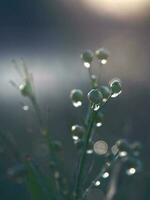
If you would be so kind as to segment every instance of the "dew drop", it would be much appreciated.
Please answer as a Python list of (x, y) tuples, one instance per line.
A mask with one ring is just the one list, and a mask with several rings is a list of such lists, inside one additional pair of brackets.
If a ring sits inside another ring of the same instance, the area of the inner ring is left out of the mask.
[(116, 98), (118, 96), (123, 92), (121, 91), (117, 93), (113, 93), (111, 96), (112, 98)]
[(107, 59), (101, 59), (100, 62), (101, 64), (105, 65), (107, 63)]
[(102, 122), (97, 122), (96, 125), (97, 127), (101, 127), (102, 126)]
[(103, 102), (106, 103), (107, 101), (107, 99), (105, 98), (103, 98)]
[(93, 149), (89, 149), (85, 152), (88, 154), (92, 154), (93, 153)]
[(78, 139), (79, 141), (79, 137), (75, 135), (72, 136), (73, 140), (77, 141)]
[(24, 83), (23, 83), (19, 85), (19, 89), (22, 90), (25, 88), (26, 84)]
[(130, 176), (135, 174), (136, 173), (136, 169), (132, 167), (133, 168), (129, 168), (126, 172), (126, 174)]
[(27, 105), (25, 105), (21, 108), (25, 111), (28, 111), (29, 110), (29, 106)]
[(103, 124), (103, 122), (104, 116), (102, 112), (98, 112), (97, 117), (96, 115), (95, 123), (97, 127), (101, 127)]
[(71, 128), (72, 135), (72, 139), (75, 141), (77, 141), (82, 138), (85, 132), (85, 131), (84, 127), (83, 127), (79, 125), (73, 125)]
[(99, 180), (98, 179), (95, 183), (95, 185), (96, 187), (100, 185), (101, 184)]
[(125, 151), (120, 151), (119, 154), (120, 157), (126, 157), (128, 153)]
[(109, 177), (109, 173), (108, 172), (104, 172), (102, 176), (102, 177), (106, 179), (107, 178)]
[(88, 62), (84, 62), (83, 64), (85, 68), (90, 68), (91, 66), (92, 65)]
[(74, 107), (77, 107), (75, 108), (82, 106), (82, 102), (80, 101), (76, 101), (78, 102), (73, 101), (72, 103)]
[(100, 109), (100, 105), (98, 104), (94, 104), (90, 107), (95, 111), (98, 111)]

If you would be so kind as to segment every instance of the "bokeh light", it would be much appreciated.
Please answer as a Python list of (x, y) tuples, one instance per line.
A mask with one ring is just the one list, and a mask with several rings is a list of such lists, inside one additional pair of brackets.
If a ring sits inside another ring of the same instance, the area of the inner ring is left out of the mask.
[(150, 5), (150, 1), (148, 0), (91, 0), (81, 0), (81, 1), (85, 7), (86, 6), (89, 10), (91, 10), (96, 13), (101, 15), (103, 14), (113, 16), (118, 18), (122, 18), (137, 17), (142, 17), (140, 16), (147, 14), (144, 12), (149, 10), (147, 9)]

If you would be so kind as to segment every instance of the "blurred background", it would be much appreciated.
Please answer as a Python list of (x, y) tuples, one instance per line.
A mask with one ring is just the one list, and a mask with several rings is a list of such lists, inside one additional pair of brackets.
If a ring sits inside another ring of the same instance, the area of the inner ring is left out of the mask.
[[(20, 58), (24, 58), (30, 71), (33, 73), (36, 92), (43, 114), (43, 116), (46, 120), (48, 108), (50, 113), (49, 125), (54, 138), (63, 140), (64, 146), (66, 171), (68, 171), (71, 177), (73, 163), (72, 155), (76, 159), (77, 155), (70, 136), (70, 125), (80, 123), (86, 112), (86, 95), (90, 87), (87, 70), (82, 65), (80, 58), (80, 53), (85, 49), (95, 50), (100, 47), (104, 47), (110, 51), (110, 57), (107, 64), (101, 70), (98, 66), (94, 66), (95, 73), (101, 74), (102, 79), (102, 83), (107, 84), (111, 78), (117, 77), (122, 80), (123, 88), (122, 94), (107, 105), (105, 111), (105, 124), (101, 129), (97, 129), (98, 138), (103, 139), (111, 146), (118, 138), (127, 138), (130, 142), (137, 141), (141, 142), (143, 146), (142, 155), (144, 170), (126, 186), (126, 190), (122, 188), (121, 192), (124, 192), (123, 200), (129, 199), (146, 200), (150, 199), (148, 192), (150, 188), (150, 175), (149, 171), (150, 165), (149, 155), (150, 149), (150, 137), (149, 133), (150, 127), (150, 41), (150, 0), (32, 0), (28, 1), (22, 0), (1, 0), (0, 3), (0, 129), (10, 135), (14, 135), (21, 151), (25, 153), (32, 153), (38, 159), (44, 158), (46, 150), (37, 131), (36, 121), (34, 113), (28, 100), (20, 96), (18, 92), (10, 85), (9, 80), (15, 80), (18, 84), (21, 81), (13, 67), (12, 59), (16, 59), (20, 64)], [(9, 167), (13, 165), (13, 157), (1, 144), (0, 151), (0, 199), (4, 200), (17, 199), (24, 200), (31, 199), (23, 184), (15, 183), (7, 177), (6, 172)], [(76, 110), (72, 106), (69, 97), (70, 90), (76, 88), (83, 89), (85, 96), (85, 107)], [(29, 105), (29, 111), (24, 111), (21, 105)], [(114, 199), (119, 199), (119, 195)], [(88, 200), (92, 200), (91, 196)]]

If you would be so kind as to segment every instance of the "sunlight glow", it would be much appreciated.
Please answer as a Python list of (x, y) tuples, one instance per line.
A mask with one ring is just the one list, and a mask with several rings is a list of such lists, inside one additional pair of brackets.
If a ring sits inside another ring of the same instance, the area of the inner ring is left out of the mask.
[(137, 16), (137, 17), (142, 14), (144, 14), (145, 10), (147, 10), (147, 7), (150, 6), (150, 1), (148, 0), (91, 0), (82, 0), (80, 1), (84, 4), (82, 5), (85, 6), (89, 9), (94, 11), (95, 12), (99, 14), (105, 14), (105, 17), (108, 13), (108, 15), (112, 15), (118, 17), (124, 17)]

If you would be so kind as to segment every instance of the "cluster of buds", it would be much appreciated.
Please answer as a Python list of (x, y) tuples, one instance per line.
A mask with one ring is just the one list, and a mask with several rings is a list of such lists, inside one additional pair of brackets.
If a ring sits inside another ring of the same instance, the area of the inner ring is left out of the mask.
[[(95, 53), (90, 50), (86, 51), (81, 54), (81, 58), (83, 62), (84, 67), (88, 69), (91, 81), (91, 89), (88, 93), (87, 96), (89, 104), (89, 107), (85, 122), (83, 126), (79, 125), (73, 125), (71, 129), (72, 137), (74, 142), (80, 151), (81, 153), (81, 159), (79, 165), (78, 173), (76, 182), (75, 193), (75, 200), (79, 199), (82, 192), (83, 192), (83, 199), (89, 190), (93, 187), (97, 187), (101, 184), (101, 180), (107, 180), (110, 176), (112, 168), (119, 162), (124, 166), (127, 175), (132, 175), (141, 170), (141, 163), (138, 157), (140, 153), (138, 149), (139, 148), (138, 143), (130, 144), (125, 140), (120, 140), (115, 143), (109, 152), (108, 144), (104, 140), (99, 140), (93, 143), (93, 133), (95, 127), (100, 127), (103, 125), (104, 117), (102, 110), (102, 108), (107, 102), (113, 98), (118, 97), (122, 92), (122, 84), (120, 79), (115, 78), (109, 81), (108, 85), (104, 85), (98, 84), (98, 78), (92, 72), (92, 64), (95, 57), (101, 65), (105, 65), (107, 62), (109, 57), (109, 53), (105, 48), (101, 48), (97, 50), (96, 49)], [(106, 157), (106, 161), (100, 172), (85, 191), (85, 194), (80, 188), (82, 185), (82, 173), (83, 173), (86, 161), (86, 154), (92, 154), (94, 153), (101, 157), (102, 155)], [(74, 107), (79, 107), (83, 105), (83, 92), (79, 89), (75, 89), (71, 91), (70, 96), (72, 103)]]
[(94, 59), (94, 57), (101, 63), (99, 64), (105, 65), (107, 63), (109, 55), (109, 53), (106, 49), (102, 48), (101, 48), (97, 50), (96, 50), (94, 54), (91, 50), (87, 50), (81, 54), (81, 58), (85, 67), (88, 68), (90, 68), (92, 63)]

